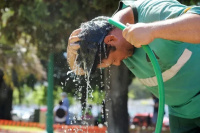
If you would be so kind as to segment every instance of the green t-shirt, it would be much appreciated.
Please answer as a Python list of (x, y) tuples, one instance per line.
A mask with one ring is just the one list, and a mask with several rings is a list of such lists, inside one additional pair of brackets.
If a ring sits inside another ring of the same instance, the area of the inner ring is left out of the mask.
[[(169, 104), (169, 114), (177, 116), (184, 118), (193, 118), (200, 117), (200, 54), (200, 45), (181, 42), (179, 41), (173, 41), (161, 39), (158, 38), (149, 44), (150, 47), (156, 56), (160, 66), (164, 82), (165, 92), (165, 101), (168, 106)], [(187, 6), (181, 4), (175, 0), (143, 0), (135, 1), (128, 0), (121, 2), (118, 11), (130, 5), (134, 10), (134, 6), (137, 10), (138, 18), (137, 17), (138, 22), (146, 23), (169, 19), (177, 17), (183, 14)], [(157, 80), (151, 63), (145, 51), (141, 48), (137, 48), (132, 56), (124, 60), (123, 61), (130, 70), (154, 95), (158, 96), (158, 91)], [(195, 6), (190, 9), (185, 13), (191, 13), (200, 14), (200, 7)]]

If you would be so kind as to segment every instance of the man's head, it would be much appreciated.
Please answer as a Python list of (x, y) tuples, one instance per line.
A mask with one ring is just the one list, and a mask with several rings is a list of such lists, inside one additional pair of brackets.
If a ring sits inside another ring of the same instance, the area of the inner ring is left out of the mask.
[(80, 48), (78, 52), (79, 55), (77, 59), (77, 64), (81, 67), (86, 71), (91, 72), (91, 73), (95, 71), (97, 67), (101, 68), (110, 66), (111, 65), (120, 65), (121, 60), (122, 60), (133, 54), (133, 46), (131, 45), (127, 42), (125, 40), (122, 36), (122, 31), (118, 29), (113, 27), (112, 25), (108, 23), (108, 17), (101, 16), (101, 17), (94, 18), (94, 19), (85, 23), (81, 24), (80, 29), (81, 27), (81, 31), (79, 34), (80, 42), (79, 40)]
[(62, 92), (61, 95), (62, 99), (63, 98), (67, 97), (67, 93), (66, 92)]
[(109, 49), (106, 44), (105, 46), (104, 40), (105, 36), (114, 28), (111, 24), (108, 23), (108, 17), (101, 16), (96, 18), (95, 18), (90, 21), (86, 22), (81, 24), (80, 29), (81, 27), (81, 32), (79, 33), (79, 37), (81, 41), (79, 41), (80, 47), (80, 48), (78, 51), (79, 57), (78, 55), (77, 62), (80, 67), (84, 69), (84, 71), (87, 71), (93, 73), (96, 69), (98, 64), (100, 64), (101, 60), (108, 57), (109, 51), (108, 52)]

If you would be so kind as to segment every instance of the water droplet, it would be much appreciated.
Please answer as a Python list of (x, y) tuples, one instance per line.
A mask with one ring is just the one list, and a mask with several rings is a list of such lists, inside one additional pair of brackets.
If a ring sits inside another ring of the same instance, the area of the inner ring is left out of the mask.
[(74, 71), (69, 71), (68, 70), (67, 75), (73, 72)]

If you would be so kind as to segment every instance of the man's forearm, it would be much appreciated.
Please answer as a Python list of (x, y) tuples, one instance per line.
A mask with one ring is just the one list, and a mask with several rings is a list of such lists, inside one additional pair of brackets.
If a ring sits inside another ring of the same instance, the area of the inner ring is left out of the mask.
[(174, 40), (191, 43), (200, 43), (200, 15), (194, 14), (186, 14), (174, 19), (170, 19), (168, 20), (151, 23), (153, 32), (152, 31), (154, 38), (161, 38), (169, 40)]

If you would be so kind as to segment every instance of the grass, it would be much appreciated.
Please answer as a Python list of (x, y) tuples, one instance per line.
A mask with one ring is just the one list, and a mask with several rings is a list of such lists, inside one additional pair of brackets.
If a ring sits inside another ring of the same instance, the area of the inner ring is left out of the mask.
[(36, 132), (43, 131), (45, 130), (35, 127), (26, 127), (18, 126), (14, 126), (0, 125), (0, 129), (12, 131), (18, 131), (16, 132), (20, 131), (27, 132), (27, 131)]

